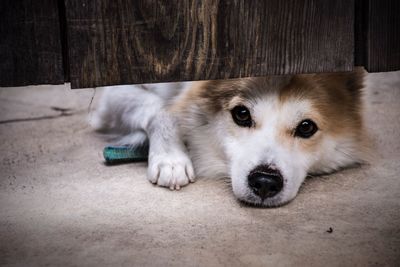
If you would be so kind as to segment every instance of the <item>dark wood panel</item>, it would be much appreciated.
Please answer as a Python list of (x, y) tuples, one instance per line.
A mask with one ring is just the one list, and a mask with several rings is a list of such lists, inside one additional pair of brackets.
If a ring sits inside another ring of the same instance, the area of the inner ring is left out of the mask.
[(365, 66), (367, 63), (367, 40), (368, 34), (367, 36), (368, 31), (367, 26), (368, 28), (368, 11), (369, 5), (368, 0), (355, 0), (355, 41), (354, 62), (355, 66)]
[(368, 57), (366, 66), (367, 70), (372, 72), (400, 70), (400, 0), (369, 0), (369, 6), (368, 23), (367, 27), (368, 31), (367, 42), (367, 49)]
[(14, 86), (40, 84), (59, 84), (64, 82), (60, 36), (59, 13), (58, 15), (57, 1), (53, 0), (0, 0), (0, 86)]
[(187, 80), (209, 79), (296, 73), (342, 71), (352, 70), (354, 58), (354, 0), (294, 0), (290, 1), (272, 0), (203, 0), (65, 0), (69, 47), (70, 76), (72, 87), (89, 87), (118, 84)]

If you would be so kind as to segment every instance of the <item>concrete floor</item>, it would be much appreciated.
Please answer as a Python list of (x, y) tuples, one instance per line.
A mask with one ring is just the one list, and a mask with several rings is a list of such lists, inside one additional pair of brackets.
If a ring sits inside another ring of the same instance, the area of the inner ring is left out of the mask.
[[(146, 163), (129, 164), (109, 167), (104, 165), (101, 153), (104, 143), (92, 133), (86, 122), (93, 90), (70, 90), (68, 86), (46, 86), (11, 88), (0, 88), (0, 240), (0, 266), (238, 266), (242, 265), (265, 266), (399, 266), (400, 256), (400, 72), (370, 75), (368, 79), (366, 120), (376, 145), (376, 158), (371, 165), (347, 170), (331, 175), (307, 180), (297, 198), (286, 206), (274, 209), (262, 209), (243, 206), (235, 200), (228, 185), (216, 180), (200, 180), (178, 192), (155, 187), (145, 179)], [(62, 116), (50, 107), (71, 108), (72, 116)], [(100, 94), (97, 89), (94, 103)], [(334, 229), (332, 233), (326, 232), (330, 228)]]

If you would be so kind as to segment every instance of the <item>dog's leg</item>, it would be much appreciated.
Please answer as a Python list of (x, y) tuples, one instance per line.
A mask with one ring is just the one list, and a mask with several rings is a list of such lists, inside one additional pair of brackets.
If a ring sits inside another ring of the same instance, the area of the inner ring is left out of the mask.
[(150, 123), (146, 131), (148, 133), (150, 145), (148, 173), (148, 179), (153, 183), (173, 189), (179, 189), (190, 182), (194, 182), (194, 173), (192, 163), (187, 154), (186, 148), (181, 139), (176, 118), (164, 108), (161, 108)]
[(119, 143), (135, 145), (137, 143), (144, 143), (143, 135), (147, 136), (150, 146), (148, 162), (148, 179), (153, 183), (173, 189), (180, 189), (180, 187), (194, 181), (194, 173), (191, 161), (188, 155), (179, 133), (178, 124), (175, 117), (168, 110), (165, 106), (165, 100), (158, 95), (147, 89), (143, 86), (120, 86), (106, 89), (102, 99), (100, 108), (94, 117), (94, 126), (99, 130), (120, 131), (124, 133), (128, 133), (121, 137)]

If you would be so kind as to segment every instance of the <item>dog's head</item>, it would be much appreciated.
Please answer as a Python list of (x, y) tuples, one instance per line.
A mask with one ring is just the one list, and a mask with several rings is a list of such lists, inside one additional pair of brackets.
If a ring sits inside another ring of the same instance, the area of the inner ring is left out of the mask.
[(197, 105), (201, 110), (196, 113), (206, 114), (203, 120), (208, 126), (209, 134), (215, 136), (217, 151), (223, 155), (227, 173), (231, 178), (233, 191), (236, 197), (245, 202), (265, 206), (277, 206), (288, 202), (294, 198), (308, 173), (326, 173), (354, 163), (360, 160), (360, 144), (363, 135), (361, 111), (362, 70), (348, 73), (295, 75), (291, 76), (274, 76), (258, 78), (249, 78), (204, 82), (196, 92)]

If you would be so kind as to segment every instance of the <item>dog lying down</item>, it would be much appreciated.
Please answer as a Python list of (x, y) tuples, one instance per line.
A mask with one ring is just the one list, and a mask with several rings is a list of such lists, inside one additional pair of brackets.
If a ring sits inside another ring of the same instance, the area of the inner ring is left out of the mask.
[(252, 204), (263, 206), (278, 206), (293, 200), (307, 175), (327, 173), (364, 161), (365, 139), (362, 118), (362, 103), (363, 69), (357, 69), (353, 72), (342, 73), (293, 75), (209, 81), (120, 86), (109, 87), (105, 89), (99, 106), (92, 118), (91, 123), (96, 130), (119, 136), (118, 144), (137, 146), (149, 142), (148, 172), (147, 177), (149, 181), (160, 186), (178, 190), (201, 177), (230, 177), (234, 195), (240, 200)]

